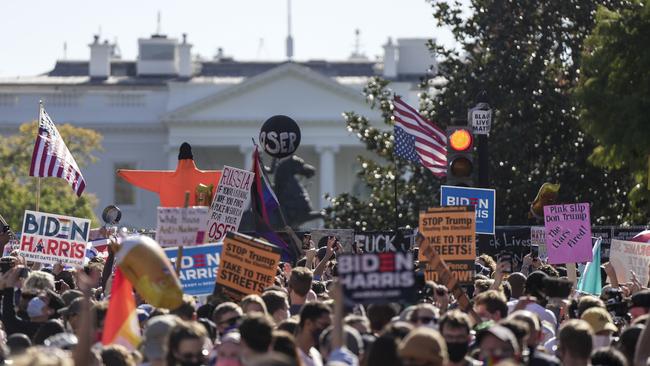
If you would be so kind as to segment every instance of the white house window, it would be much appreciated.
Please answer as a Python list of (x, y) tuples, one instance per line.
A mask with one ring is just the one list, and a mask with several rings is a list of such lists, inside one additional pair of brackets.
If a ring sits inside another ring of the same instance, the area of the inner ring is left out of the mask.
[(145, 94), (123, 93), (108, 95), (108, 105), (112, 107), (123, 108), (136, 108), (145, 106)]
[[(114, 203), (119, 206), (120, 205), (135, 205), (135, 191), (133, 186), (117, 175), (115, 175), (114, 186)], [(136, 163), (114, 163), (114, 171), (117, 171), (119, 169), (136, 169)]]
[(0, 107), (12, 107), (16, 105), (18, 101), (18, 96), (13, 94), (5, 93), (0, 93)]
[(77, 93), (71, 93), (65, 92), (63, 93), (58, 93), (45, 95), (43, 99), (47, 106), (60, 107), (78, 107), (80, 103), (81, 95)]

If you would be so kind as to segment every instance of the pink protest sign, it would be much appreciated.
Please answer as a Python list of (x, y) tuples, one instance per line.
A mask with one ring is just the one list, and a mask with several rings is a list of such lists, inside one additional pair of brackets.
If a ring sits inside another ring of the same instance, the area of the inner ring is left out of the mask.
[(590, 218), (589, 203), (578, 203), (576, 204), (556, 205), (544, 206), (545, 238), (548, 255), (548, 263), (553, 264), (592, 262), (592, 239)]

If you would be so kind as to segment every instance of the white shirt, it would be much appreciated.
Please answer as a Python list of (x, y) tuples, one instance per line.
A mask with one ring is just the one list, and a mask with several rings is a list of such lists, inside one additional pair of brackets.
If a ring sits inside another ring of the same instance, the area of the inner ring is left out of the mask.
[[(525, 310), (527, 310), (535, 313), (539, 316), (541, 321), (547, 321), (552, 324), (554, 328), (557, 328), (557, 320), (555, 314), (551, 311), (547, 309), (536, 303), (530, 303), (526, 306)], [(512, 300), (507, 303), (508, 307), (508, 312), (511, 313), (513, 312), (519, 300)]]
[(322, 357), (318, 351), (313, 347), (311, 347), (308, 355), (303, 352), (302, 349), (298, 348), (300, 355), (302, 361), (305, 366), (323, 366), (323, 362)]

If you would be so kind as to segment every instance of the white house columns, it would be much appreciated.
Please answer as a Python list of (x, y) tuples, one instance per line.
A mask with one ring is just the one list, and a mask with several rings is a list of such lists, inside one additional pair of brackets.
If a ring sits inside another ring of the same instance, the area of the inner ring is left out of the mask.
[(320, 209), (324, 208), (328, 206), (328, 202), (325, 197), (326, 193), (332, 195), (336, 193), (336, 189), (335, 184), (336, 184), (335, 155), (339, 150), (339, 145), (317, 145), (315, 149), (320, 158), (320, 169), (318, 173), (320, 180)]

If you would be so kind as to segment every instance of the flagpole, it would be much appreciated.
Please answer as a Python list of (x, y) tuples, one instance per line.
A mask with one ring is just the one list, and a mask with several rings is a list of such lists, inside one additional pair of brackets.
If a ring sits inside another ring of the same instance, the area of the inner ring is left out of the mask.
[[(38, 212), (40, 208), (41, 185), (41, 177), (37, 177), (36, 201), (35, 210)], [(40, 126), (40, 122), (42, 118), (43, 103), (42, 100), (39, 100), (38, 122), (37, 124)], [(37, 129), (37, 137), (39, 133), (39, 129)]]

